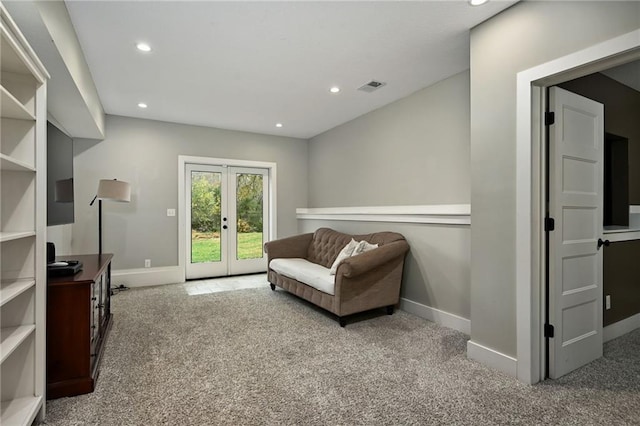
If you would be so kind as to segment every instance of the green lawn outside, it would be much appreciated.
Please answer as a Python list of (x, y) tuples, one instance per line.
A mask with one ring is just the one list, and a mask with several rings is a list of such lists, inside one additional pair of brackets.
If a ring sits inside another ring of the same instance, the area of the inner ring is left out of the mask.
[[(217, 233), (192, 233), (192, 263), (199, 263), (215, 261), (220, 261), (220, 239)], [(240, 233), (238, 236), (238, 259), (248, 259), (259, 258), (263, 256), (263, 248), (262, 233)]]

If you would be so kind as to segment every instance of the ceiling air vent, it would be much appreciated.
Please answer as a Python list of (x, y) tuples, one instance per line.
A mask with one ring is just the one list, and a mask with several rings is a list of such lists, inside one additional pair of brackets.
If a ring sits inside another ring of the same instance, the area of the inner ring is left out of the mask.
[(359, 90), (370, 93), (386, 85), (387, 84), (383, 82), (373, 81), (373, 80), (369, 82), (358, 88), (358, 90)]

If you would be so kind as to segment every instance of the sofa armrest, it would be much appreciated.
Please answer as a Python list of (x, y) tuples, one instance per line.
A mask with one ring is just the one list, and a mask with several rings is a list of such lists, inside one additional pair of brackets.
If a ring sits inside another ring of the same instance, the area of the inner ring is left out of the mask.
[(352, 278), (362, 274), (399, 257), (403, 257), (409, 249), (408, 243), (404, 240), (389, 243), (377, 248), (355, 256), (347, 258), (341, 262), (337, 270), (336, 274), (341, 274), (345, 277)]
[(312, 241), (313, 233), (307, 233), (271, 241), (264, 244), (264, 250), (268, 255), (268, 260), (279, 258), (306, 258), (307, 256), (309, 244)]

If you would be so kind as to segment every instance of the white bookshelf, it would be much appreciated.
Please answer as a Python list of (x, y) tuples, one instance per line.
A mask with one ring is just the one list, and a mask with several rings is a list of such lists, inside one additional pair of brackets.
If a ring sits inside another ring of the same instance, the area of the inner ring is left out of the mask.
[(1, 161), (0, 169), (7, 171), (22, 171), (26, 172), (31, 171), (35, 171), (34, 166), (24, 162), (5, 155), (0, 153), (0, 163)]
[(0, 331), (0, 340), (1, 344), (0, 349), (0, 362), (4, 362), (22, 343), (32, 335), (35, 329), (35, 324), (28, 325), (23, 325), (15, 327), (3, 327)]
[(19, 101), (7, 90), (3, 87), (0, 87), (0, 95), (1, 113), (2, 117), (6, 118), (10, 118), (22, 120), (35, 120), (35, 116), (28, 111), (23, 104)]
[(31, 425), (35, 419), (44, 420), (46, 331), (46, 82), (49, 76), (14, 22), (0, 2), (0, 231), (0, 378), (1, 386), (0, 425)]
[(15, 279), (13, 280), (7, 280), (1, 283), (0, 284), (0, 307), (6, 303), (8, 303), (13, 299), (31, 288), (35, 287), (35, 279)]
[[(36, 417), (34, 413), (38, 413), (43, 404), (43, 397), (34, 398), (27, 397), (23, 398), (18, 398), (3, 402), (2, 401), (1, 408), (3, 425), (31, 424)], [(31, 419), (29, 422), (25, 423), (26, 419)]]

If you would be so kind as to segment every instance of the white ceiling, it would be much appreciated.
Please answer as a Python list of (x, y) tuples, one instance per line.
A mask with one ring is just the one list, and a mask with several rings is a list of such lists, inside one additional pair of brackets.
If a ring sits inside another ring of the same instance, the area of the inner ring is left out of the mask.
[[(65, 1), (106, 113), (260, 133), (309, 138), (469, 68), (469, 29), (510, 6), (517, 1), (493, 1), (474, 8), (465, 1), (360, 1), (338, 2), (323, 1), (257, 2), (233, 1), (67, 1)], [(371, 94), (355, 90), (372, 79), (387, 82), (385, 86)], [(134, 47), (139, 40), (149, 43), (154, 50), (144, 55)], [(337, 95), (329, 94), (329, 88), (336, 85), (343, 89)], [(140, 101), (149, 104), (144, 111), (136, 106)], [(277, 122), (284, 123), (282, 128), (274, 127)]]

